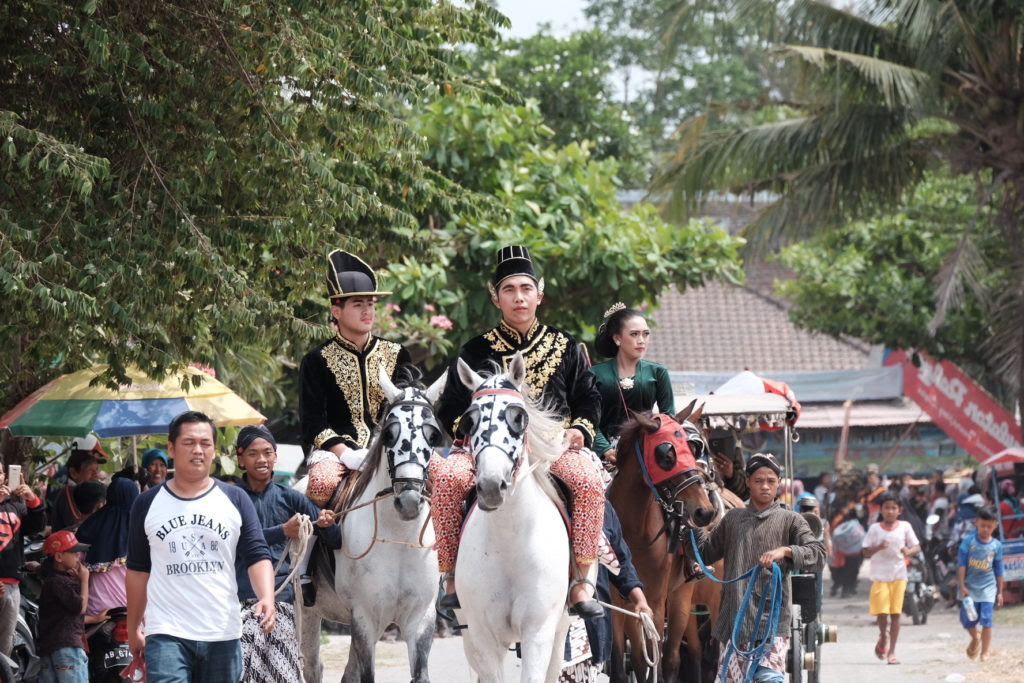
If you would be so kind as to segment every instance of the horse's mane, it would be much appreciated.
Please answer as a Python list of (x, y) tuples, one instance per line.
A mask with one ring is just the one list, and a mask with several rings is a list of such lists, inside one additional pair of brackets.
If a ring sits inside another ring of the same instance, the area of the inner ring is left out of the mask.
[[(353, 502), (357, 501), (375, 477), (377, 469), (380, 465), (383, 449), (381, 437), (381, 428), (391, 406), (389, 402), (385, 407), (372, 435), (371, 442), (361, 470), (357, 475), (347, 500)], [(403, 366), (395, 386), (400, 389), (413, 388), (422, 391), (426, 391), (426, 387), (420, 380), (422, 373), (414, 366)]]
[[(619, 471), (623, 470), (623, 465), (629, 467), (629, 463), (635, 462), (634, 452), (636, 443), (643, 435), (643, 429), (641, 423), (634, 417), (630, 417), (620, 428), (618, 445), (616, 447), (616, 465)], [(648, 418), (652, 418), (654, 414), (650, 411), (645, 411), (641, 414)]]

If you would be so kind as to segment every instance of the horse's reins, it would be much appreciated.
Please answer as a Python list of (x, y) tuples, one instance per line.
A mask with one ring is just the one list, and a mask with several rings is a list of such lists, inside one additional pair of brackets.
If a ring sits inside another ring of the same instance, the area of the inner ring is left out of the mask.
[(307, 515), (298, 515), (299, 524), (298, 535), (294, 538), (290, 538), (283, 554), (274, 568), (275, 577), (286, 559), (290, 557), (291, 570), (275, 591), (273, 595), (278, 596), (291, 582), (293, 593), (293, 602), (296, 644), (299, 660), (299, 668), (300, 674), (305, 668), (304, 657), (302, 649), (302, 599), (297, 599), (301, 594), (301, 577), (299, 571), (302, 558), (304, 557), (313, 533), (313, 523)]
[[(419, 534), (417, 543), (380, 538), (378, 538), (379, 520), (376, 503), (396, 495), (394, 484), (401, 483), (423, 486), (426, 479), (426, 466), (409, 460), (396, 464), (390, 448), (384, 447), (388, 453), (388, 466), (389, 476), (392, 481), (392, 486), (377, 493), (371, 500), (351, 506), (341, 511), (336, 512), (335, 524), (340, 525), (345, 517), (351, 512), (367, 506), (373, 506), (374, 527), (371, 542), (365, 551), (356, 556), (351, 556), (342, 545), (342, 551), (348, 560), (355, 561), (364, 558), (378, 542), (396, 544), (418, 549), (427, 549), (434, 546), (426, 546), (423, 542), (427, 527), (430, 522), (432, 511), (429, 507), (430, 497), (421, 492), (421, 497), (428, 503), (428, 513), (425, 518)], [(396, 477), (397, 466), (412, 464), (419, 466), (425, 475), (419, 479), (409, 477)], [(405, 399), (387, 405), (387, 412), (398, 406), (406, 405), (422, 407), (432, 411), (434, 406), (424, 401)]]
[(609, 609), (640, 620), (642, 625), (644, 641), (643, 654), (645, 662), (649, 668), (656, 668), (660, 665), (661, 655), (660, 643), (661, 634), (655, 626), (652, 618), (646, 613), (638, 613), (598, 600), (599, 604)]
[[(368, 501), (351, 507), (341, 512), (336, 522), (340, 524), (340, 520), (350, 512), (360, 508), (372, 505), (373, 509), (374, 527), (371, 541), (366, 550), (357, 556), (350, 556), (342, 544), (342, 551), (349, 560), (355, 561), (364, 558), (372, 549), (376, 543), (388, 543), (410, 547), (416, 549), (430, 549), (433, 545), (428, 546), (423, 543), (426, 530), (431, 520), (431, 510), (429, 509), (419, 534), (417, 543), (381, 538), (377, 536), (379, 521), (376, 503), (396, 495), (392, 489), (384, 489)], [(429, 505), (430, 499), (427, 495), (422, 495)]]

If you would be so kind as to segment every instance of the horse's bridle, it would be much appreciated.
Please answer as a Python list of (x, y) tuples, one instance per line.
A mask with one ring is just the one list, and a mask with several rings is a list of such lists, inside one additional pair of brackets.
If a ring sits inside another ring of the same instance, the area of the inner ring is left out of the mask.
[(656, 500), (668, 516), (683, 516), (675, 510), (676, 499), (680, 492), (692, 485), (708, 481), (706, 470), (702, 467), (689, 468), (667, 479), (663, 482), (655, 484), (651, 478), (643, 457), (642, 447), (643, 437), (635, 442), (634, 446), (644, 480)]
[[(513, 486), (522, 462), (527, 443), (527, 433), (524, 431), (521, 444), (514, 453), (496, 444), (488, 444), (487, 447), (503, 453), (511, 462), (513, 466), (508, 479), (504, 481), (509, 487)], [(495, 395), (505, 395), (515, 397), (525, 402), (523, 393), (515, 389), (497, 387), (495, 388), (483, 388), (476, 391), (471, 395), (471, 403), (481, 397)], [(475, 464), (478, 453), (473, 454)]]
[[(653, 544), (664, 532), (668, 538), (668, 552), (675, 555), (683, 542), (683, 530), (692, 526), (685, 512), (684, 502), (676, 499), (684, 489), (699, 483), (707, 487), (709, 483), (714, 483), (714, 479), (710, 472), (706, 460), (706, 449), (702, 449), (702, 457), (694, 457), (696, 467), (688, 468), (655, 485), (647, 468), (643, 453), (643, 442), (649, 436), (645, 435), (634, 442), (634, 448), (644, 481), (656, 501), (662, 509), (665, 519), (664, 525), (649, 543)], [(686, 434), (688, 422), (681, 425)], [(688, 435), (700, 433), (691, 428)], [(687, 446), (691, 442), (687, 437)]]
[[(387, 453), (388, 472), (391, 479), (394, 493), (399, 493), (398, 487), (400, 484), (403, 490), (415, 489), (419, 491), (423, 489), (426, 477), (427, 464), (419, 462), (416, 458), (409, 458), (400, 462), (396, 462), (396, 449), (385, 445), (384, 447)], [(406, 399), (401, 399), (388, 405), (386, 413), (390, 413), (395, 408), (401, 406), (412, 406), (424, 408), (433, 416), (433, 406), (424, 400)], [(396, 474), (398, 466), (410, 464), (420, 467), (422, 476), (418, 477), (397, 477)]]

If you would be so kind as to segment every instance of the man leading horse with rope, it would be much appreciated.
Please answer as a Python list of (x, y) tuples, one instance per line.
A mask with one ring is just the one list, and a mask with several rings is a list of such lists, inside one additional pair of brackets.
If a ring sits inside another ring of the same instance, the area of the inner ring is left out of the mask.
[[(781, 505), (776, 499), (782, 469), (773, 455), (758, 453), (750, 457), (745, 468), (750, 499), (746, 506), (729, 510), (720, 523), (699, 545), (704, 568), (720, 559), (725, 560), (721, 608), (711, 633), (722, 645), (719, 681), (725, 683), (752, 681), (759, 683), (782, 683), (785, 676), (789, 637), (777, 635), (776, 628), (781, 623), (785, 633), (790, 621), (790, 586), (781, 570), (817, 571), (822, 568), (825, 556), (823, 543), (815, 538), (806, 520), (799, 514)], [(756, 584), (749, 587), (743, 578)], [(769, 570), (766, 577), (758, 569)]]
[[(597, 549), (603, 521), (604, 493), (600, 476), (589, 452), (600, 415), (600, 396), (586, 358), (569, 334), (539, 322), (536, 312), (544, 297), (544, 280), (537, 277), (528, 250), (522, 246), (505, 246), (499, 251), (497, 267), (488, 285), (493, 305), (502, 312), (499, 325), (465, 343), (457, 355), (476, 372), (488, 374), (498, 369), (505, 371), (518, 351), (526, 360), (526, 383), (535, 397), (564, 418), (568, 448), (550, 470), (573, 491), (571, 539), (576, 562), (583, 577), (597, 557)], [(436, 455), (430, 460), (430, 475), (433, 485), (432, 506), (439, 568), (446, 580), (445, 592), (439, 607), (446, 609), (459, 606), (453, 575), (466, 496), (474, 485), (474, 460), (458, 440), (446, 459)], [(441, 424), (458, 438), (458, 422), (470, 403), (470, 392), (458, 377), (457, 360), (451, 364), (447, 384), (436, 411)], [(584, 581), (572, 584), (569, 601), (576, 613), (585, 618), (601, 617), (604, 609), (587, 593)]]

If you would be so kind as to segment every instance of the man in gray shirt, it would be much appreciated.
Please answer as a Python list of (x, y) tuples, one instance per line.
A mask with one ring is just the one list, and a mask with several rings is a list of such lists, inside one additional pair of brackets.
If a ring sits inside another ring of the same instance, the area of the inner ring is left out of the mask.
[[(769, 571), (774, 561), (783, 571), (796, 570), (814, 571), (822, 568), (825, 557), (823, 543), (815, 538), (804, 518), (799, 514), (782, 506), (776, 499), (782, 469), (773, 455), (757, 453), (749, 458), (745, 471), (750, 498), (747, 506), (730, 510), (715, 529), (699, 544), (706, 565), (724, 558), (724, 579), (729, 580), (741, 575), (756, 564)], [(723, 585), (721, 606), (711, 634), (722, 644), (722, 656), (724, 660), (747, 585), (745, 580)], [(760, 683), (784, 682), (789, 635), (777, 635), (758, 662), (754, 679)], [(743, 615), (742, 636), (746, 642), (753, 632), (760, 596), (769, 589), (770, 571), (757, 573), (757, 585)], [(750, 663), (734, 653), (730, 656), (727, 674), (720, 679), (725, 683), (741, 682)], [(782, 583), (783, 593), (777, 633), (787, 634), (790, 617), (790, 585), (785, 576)], [(737, 648), (750, 650), (751, 642), (734, 643)]]

